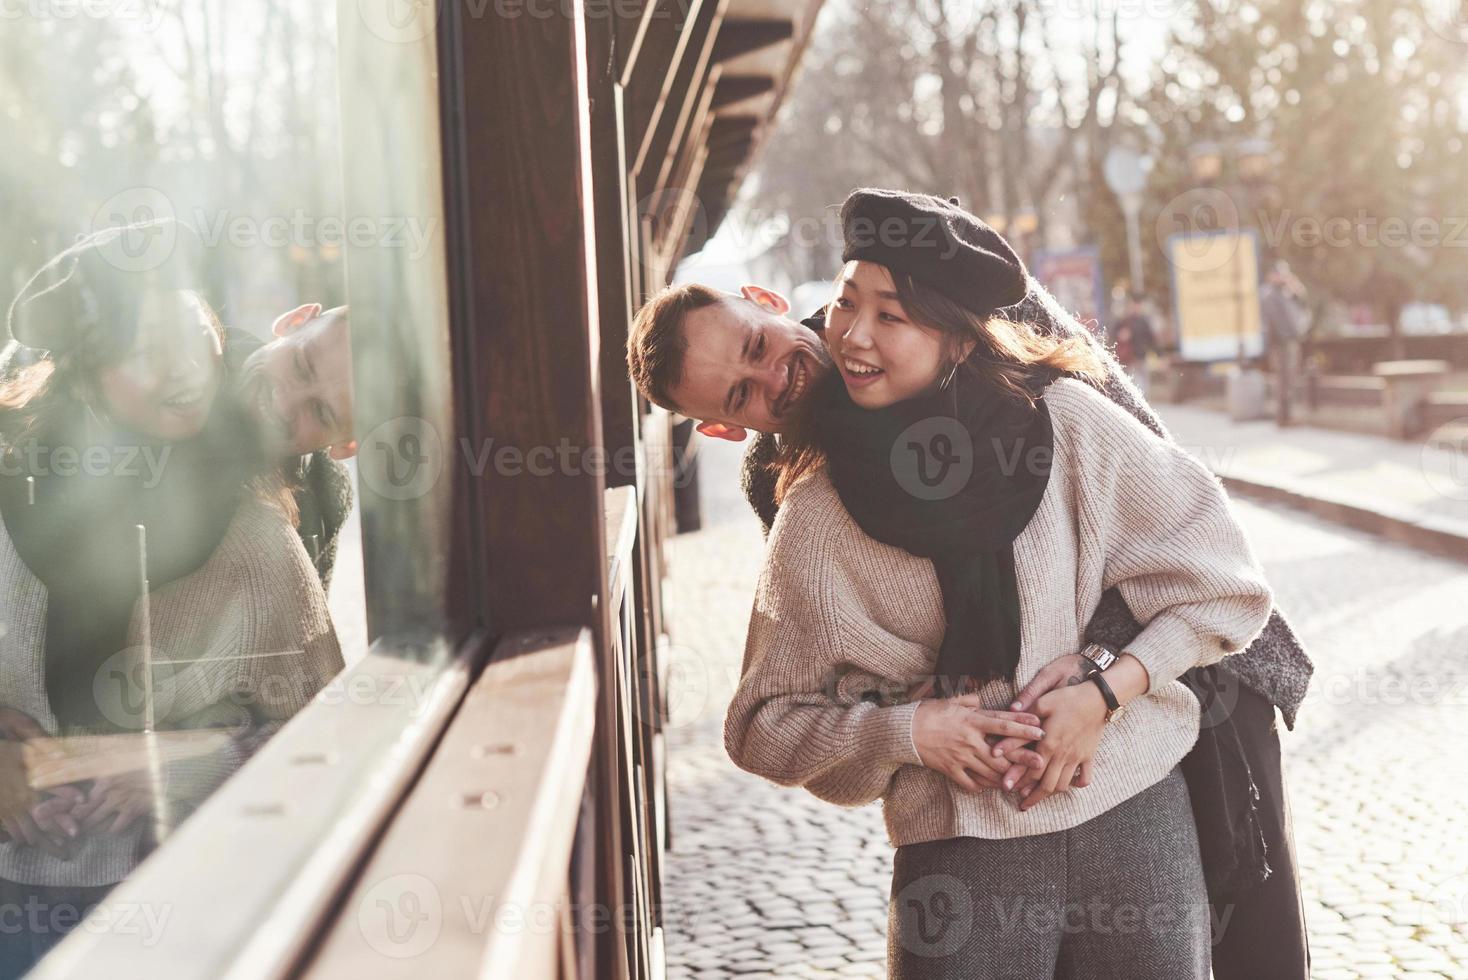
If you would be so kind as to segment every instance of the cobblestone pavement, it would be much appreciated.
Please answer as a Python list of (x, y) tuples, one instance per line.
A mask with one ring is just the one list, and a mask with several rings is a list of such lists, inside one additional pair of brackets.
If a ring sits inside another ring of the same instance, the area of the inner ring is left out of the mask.
[[(1463, 760), (1468, 735), (1468, 566), (1425, 555), (1291, 510), (1237, 501), (1237, 509), (1269, 573), (1279, 603), (1318, 665), (1298, 729), (1284, 735), (1288, 781), (1305, 884), (1316, 978), (1468, 977), (1468, 799)], [(721, 718), (735, 684), (762, 543), (757, 524), (715, 480), (727, 479), (728, 457), (712, 454), (704, 474), (706, 511), (718, 522), (671, 542), (668, 611), (673, 640), (669, 774), (673, 845), (665, 872), (670, 977), (883, 977), (885, 973), (886, 904), (892, 864), (878, 805), (844, 810), (737, 770), (722, 751)]]

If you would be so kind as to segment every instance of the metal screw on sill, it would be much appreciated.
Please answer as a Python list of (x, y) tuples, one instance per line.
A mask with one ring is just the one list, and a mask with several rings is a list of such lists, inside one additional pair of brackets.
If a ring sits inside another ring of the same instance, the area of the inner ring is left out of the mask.
[(479, 808), (488, 810), (496, 808), (500, 802), (500, 795), (493, 790), (476, 793), (465, 794), (458, 799), (458, 803), (462, 808), (469, 809)]
[(243, 815), (247, 817), (271, 817), (282, 816), (286, 813), (284, 806), (278, 802), (269, 804), (256, 804), (243, 807)]

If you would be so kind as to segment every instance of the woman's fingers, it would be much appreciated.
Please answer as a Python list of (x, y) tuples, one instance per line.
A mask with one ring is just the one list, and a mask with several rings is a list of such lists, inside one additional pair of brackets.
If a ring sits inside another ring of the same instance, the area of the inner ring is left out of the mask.
[(1033, 749), (1027, 748), (1018, 748), (1006, 756), (1016, 776), (1022, 775), (1025, 770), (1034, 770), (1042, 773), (1046, 766), (1046, 759)]
[(1026, 769), (1020, 777), (1015, 788), (1022, 800), (1039, 782), (1044, 772), (1032, 769)]
[(969, 792), (977, 794), (982, 792), (983, 787), (979, 785), (963, 767), (956, 767), (952, 770), (944, 770), (944, 774), (960, 787)]
[[(1031, 808), (1055, 793), (1058, 787), (1069, 787), (1069, 773), (1073, 772), (1074, 762), (1068, 759), (1056, 757), (1051, 759), (1039, 784), (1027, 793), (1020, 806), (1021, 811)], [(1062, 784), (1062, 777), (1066, 778)]]
[(1039, 719), (1032, 715), (982, 710), (976, 710), (971, 713), (970, 722), (975, 729), (987, 735), (997, 735), (1003, 737), (1022, 738), (1029, 742), (1044, 738), (1044, 731), (1039, 726)]
[(69, 797), (51, 796), (34, 805), (31, 809), (31, 816), (42, 831), (57, 837), (75, 837), (80, 829), (71, 812), (72, 803)]
[(95, 829), (103, 824), (110, 818), (116, 815), (118, 808), (117, 798), (112, 794), (105, 795), (88, 816), (83, 821), (83, 826), (89, 829)]
[(993, 748), (993, 754), (998, 758), (1004, 758), (1011, 757), (1016, 749), (1032, 749), (1037, 740), (1020, 737), (1007, 737), (998, 741)]
[(1005, 760), (997, 760), (991, 757), (986, 742), (979, 745), (970, 745), (960, 759), (960, 764), (966, 768), (989, 776), (996, 784), (1001, 780), (1004, 773), (1009, 767), (1009, 763)]
[(1090, 785), (1092, 765), (1089, 760), (1084, 762), (1077, 768), (1076, 777), (1074, 784), (1075, 788), (1084, 788)]
[(19, 839), (33, 847), (60, 859), (65, 859), (68, 855), (62, 842), (54, 839), (40, 829), (29, 814), (20, 814), (15, 818), (19, 828)]
[(142, 816), (143, 808), (136, 806), (121, 809), (113, 823), (109, 829), (109, 833), (118, 834), (123, 832)]

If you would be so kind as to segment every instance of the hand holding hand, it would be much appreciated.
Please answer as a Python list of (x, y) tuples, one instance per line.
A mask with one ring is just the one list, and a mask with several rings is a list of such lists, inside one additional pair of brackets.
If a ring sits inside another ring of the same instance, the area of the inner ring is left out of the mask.
[(138, 819), (152, 811), (154, 802), (152, 784), (147, 772), (134, 772), (123, 775), (99, 778), (93, 782), (85, 800), (78, 805), (74, 814), (84, 829), (94, 832), (117, 834), (123, 832)]
[(1026, 743), (1044, 737), (1037, 718), (1034, 714), (984, 709), (976, 695), (964, 695), (955, 698), (922, 700), (913, 718), (913, 740), (923, 764), (946, 775), (964, 789), (976, 793), (985, 788), (997, 789), (1005, 772), (1021, 759), (1013, 754), (1007, 759), (995, 758), (988, 738), (1015, 737)]
[(1027, 810), (1057, 792), (1067, 790), (1077, 777), (1077, 770), (1091, 760), (1102, 735), (1106, 721), (1106, 703), (1099, 689), (1092, 683), (1057, 688), (1040, 697), (1035, 707), (1046, 733), (1036, 749), (1045, 760), (1045, 769), (1037, 784), (1023, 790), (1020, 810)]

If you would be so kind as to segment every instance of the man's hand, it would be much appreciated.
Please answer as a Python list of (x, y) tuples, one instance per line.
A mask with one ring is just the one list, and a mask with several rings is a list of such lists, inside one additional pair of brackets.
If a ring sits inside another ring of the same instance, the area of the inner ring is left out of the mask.
[(1046, 733), (1036, 748), (1047, 764), (1038, 784), (1023, 791), (1020, 806), (1021, 811), (1028, 810), (1053, 794), (1070, 788), (1080, 767), (1091, 760), (1102, 735), (1106, 721), (1106, 703), (1099, 689), (1093, 683), (1062, 687), (1043, 695), (1036, 704), (1036, 709)]
[[(1040, 670), (1016, 695), (1010, 706), (1010, 711), (1033, 711), (1036, 703), (1042, 696), (1058, 688), (1083, 683), (1089, 664), (1078, 652), (1058, 657)], [(1003, 757), (1026, 744), (1016, 739), (1005, 739), (995, 746), (995, 756)]]
[(1044, 737), (1038, 718), (1031, 714), (983, 709), (976, 694), (953, 698), (921, 701), (913, 719), (913, 740), (923, 764), (946, 775), (963, 789), (976, 793), (985, 788), (998, 789), (1004, 774), (1019, 758), (1003, 759), (994, 757), (988, 738), (1015, 737), (1026, 743)]
[(0, 738), (19, 741), (46, 738), (50, 736), (36, 720), (26, 713), (12, 707), (0, 707)]
[(1072, 653), (1057, 658), (1043, 668), (1017, 693), (1010, 707), (1011, 711), (1032, 711), (1040, 698), (1051, 691), (1064, 686), (1074, 686), (1085, 682), (1086, 672), (1091, 665), (1080, 653)]
[(125, 775), (100, 778), (94, 781), (84, 801), (76, 807), (75, 815), (87, 831), (115, 834), (123, 832), (142, 816), (152, 812), (154, 803), (152, 782), (147, 772), (136, 771)]
[(7, 840), (31, 846), (62, 860), (69, 860), (72, 855), (72, 841), (81, 831), (72, 811), (84, 796), (78, 787), (67, 785), (46, 790), (40, 800), (25, 808), (9, 808), (0, 815), (0, 829)]

